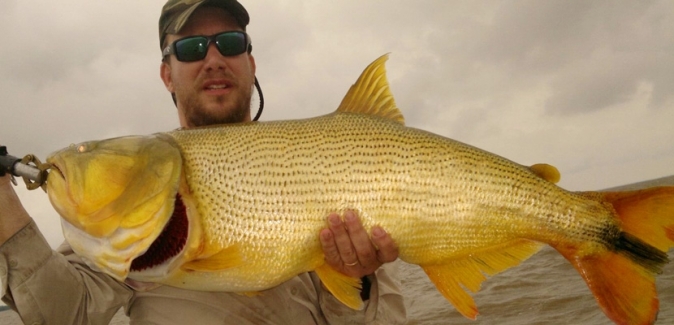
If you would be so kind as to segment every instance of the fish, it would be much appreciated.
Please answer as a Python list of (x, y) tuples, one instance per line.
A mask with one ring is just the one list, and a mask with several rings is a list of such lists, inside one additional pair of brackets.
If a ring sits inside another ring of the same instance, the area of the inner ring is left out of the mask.
[(333, 113), (306, 119), (239, 123), (83, 142), (50, 154), (47, 162), (53, 166), (46, 183), (49, 200), (61, 217), (64, 236), (73, 249), (88, 265), (120, 281), (180, 287), (185, 289), (259, 294), (303, 272), (315, 272), (329, 292), (350, 308), (363, 309), (360, 280), (344, 275), (326, 264), (318, 237), (331, 213), (357, 212), (366, 230), (380, 225), (398, 245), (400, 260), (420, 266), (442, 295), (464, 316), (475, 320), (479, 312), (471, 294), (479, 291), (483, 281), (526, 260), (546, 244), (554, 248), (577, 269), (606, 315), (617, 324), (650, 324), (656, 319), (659, 303), (654, 281), (668, 260), (667, 253), (674, 245), (674, 186), (624, 192), (572, 192), (557, 186), (561, 173), (550, 164), (523, 165), (456, 140), (404, 125), (404, 118), (394, 101), (386, 76), (386, 54), (367, 67)]

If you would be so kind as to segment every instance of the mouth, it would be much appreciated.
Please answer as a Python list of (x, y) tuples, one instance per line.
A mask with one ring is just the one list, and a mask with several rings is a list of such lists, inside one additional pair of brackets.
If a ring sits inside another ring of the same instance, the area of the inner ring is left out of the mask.
[(47, 179), (57, 177), (53, 175), (59, 175), (57, 176), (65, 180), (65, 174), (64, 169), (60, 163), (56, 162), (53, 158), (49, 157), (46, 162), (49, 166)]
[(65, 174), (57, 164), (51, 163), (50, 166), (50, 173), (55, 172), (59, 175), (61, 176), (59, 177), (65, 178)]
[(205, 89), (210, 90), (220, 89), (224, 89), (229, 88), (229, 86), (225, 84), (220, 84), (216, 85), (212, 85), (205, 87)]
[(220, 93), (224, 92), (233, 87), (233, 85), (231, 82), (224, 80), (212, 80), (204, 83), (203, 87), (203, 91), (204, 90), (211, 93)]

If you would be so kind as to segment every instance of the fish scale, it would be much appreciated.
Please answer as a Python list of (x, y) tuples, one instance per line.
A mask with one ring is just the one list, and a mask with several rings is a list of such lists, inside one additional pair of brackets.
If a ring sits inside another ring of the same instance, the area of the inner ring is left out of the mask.
[[(301, 120), (241, 123), (90, 142), (54, 153), (47, 161), (55, 167), (46, 184), (51, 202), (63, 218), (64, 236), (86, 263), (122, 281), (128, 279), (207, 291), (257, 292), (270, 288), (304, 272), (314, 271), (324, 285), (337, 299), (355, 310), (364, 306), (360, 296), (360, 279), (352, 279), (326, 264), (318, 236), (331, 212), (357, 211), (365, 230), (380, 225), (397, 244), (401, 260), (420, 265), (441, 293), (465, 316), (474, 320), (478, 310), (468, 291), (477, 292), (485, 279), (524, 261), (545, 244), (551, 245), (579, 271), (607, 315), (618, 324), (650, 324), (657, 314), (658, 300), (653, 280), (668, 260), (666, 252), (674, 245), (674, 188), (666, 187), (630, 192), (569, 192), (555, 185), (560, 175), (554, 167), (542, 163), (527, 167), (480, 149), (423, 130), (405, 127), (385, 79), (384, 55), (367, 68), (333, 114)], [(170, 238), (172, 224), (189, 224), (183, 249), (175, 256), (145, 256), (156, 237)], [(183, 202), (186, 212), (176, 216), (172, 207)], [(134, 259), (152, 261), (152, 265), (140, 263), (131, 271)]]
[[(189, 186), (193, 190), (205, 228), (209, 230), (208, 241), (223, 247), (243, 242), (252, 250), (241, 253), (251, 261), (251, 268), (275, 267), (275, 255), (298, 256), (309, 247), (319, 248), (317, 233), (325, 226), (328, 213), (353, 209), (359, 212), (366, 229), (378, 224), (392, 234), (399, 247), (401, 259), (418, 264), (432, 263), (478, 248), (521, 237), (549, 241), (545, 236), (553, 232), (537, 233), (536, 222), (545, 225), (578, 222), (552, 208), (544, 210), (539, 207), (541, 201), (562, 196), (569, 202), (573, 197), (521, 166), (455, 141), (403, 126), (375, 116), (339, 113), (311, 119), (219, 128), (177, 131), (170, 133), (180, 148)], [(261, 240), (272, 242), (273, 253), (260, 257), (254, 244)], [(296, 265), (286, 270), (290, 276), (317, 267), (296, 259)], [(256, 282), (259, 275), (242, 268), (240, 277), (253, 276)], [(219, 166), (224, 172), (217, 174), (211, 171), (212, 166)], [(512, 188), (519, 188), (522, 195), (513, 195)], [(484, 233), (486, 238), (475, 238), (474, 233)], [(533, 202), (528, 210), (520, 202)], [(304, 228), (288, 228), (295, 224), (303, 224)], [(218, 184), (229, 184), (223, 191)]]

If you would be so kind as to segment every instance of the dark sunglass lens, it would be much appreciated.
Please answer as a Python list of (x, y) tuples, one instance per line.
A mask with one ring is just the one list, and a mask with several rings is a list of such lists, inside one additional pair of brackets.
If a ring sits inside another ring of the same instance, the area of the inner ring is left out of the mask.
[(176, 41), (175, 46), (176, 58), (180, 61), (193, 61), (202, 60), (205, 56), (207, 52), (207, 47), (208, 39), (204, 37), (192, 37)]
[(228, 32), (216, 36), (216, 43), (218, 48), (220, 52), (223, 56), (232, 56), (241, 54), (246, 51), (246, 37), (244, 33), (238, 32)]

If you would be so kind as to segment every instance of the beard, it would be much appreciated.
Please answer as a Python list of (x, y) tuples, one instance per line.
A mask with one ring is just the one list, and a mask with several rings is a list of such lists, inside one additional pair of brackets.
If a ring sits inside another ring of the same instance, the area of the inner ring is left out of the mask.
[(209, 109), (201, 102), (197, 98), (188, 96), (183, 104), (186, 121), (189, 127), (196, 127), (223, 124), (244, 122), (250, 119), (250, 101), (252, 89), (234, 98), (223, 98), (216, 104), (221, 108), (217, 110)]
[(250, 108), (247, 106), (239, 105), (241, 106), (236, 106), (234, 110), (228, 112), (224, 115), (215, 115), (210, 112), (197, 108), (191, 111), (187, 118), (190, 127), (195, 127), (213, 125), (233, 123), (238, 123), (246, 121)]

